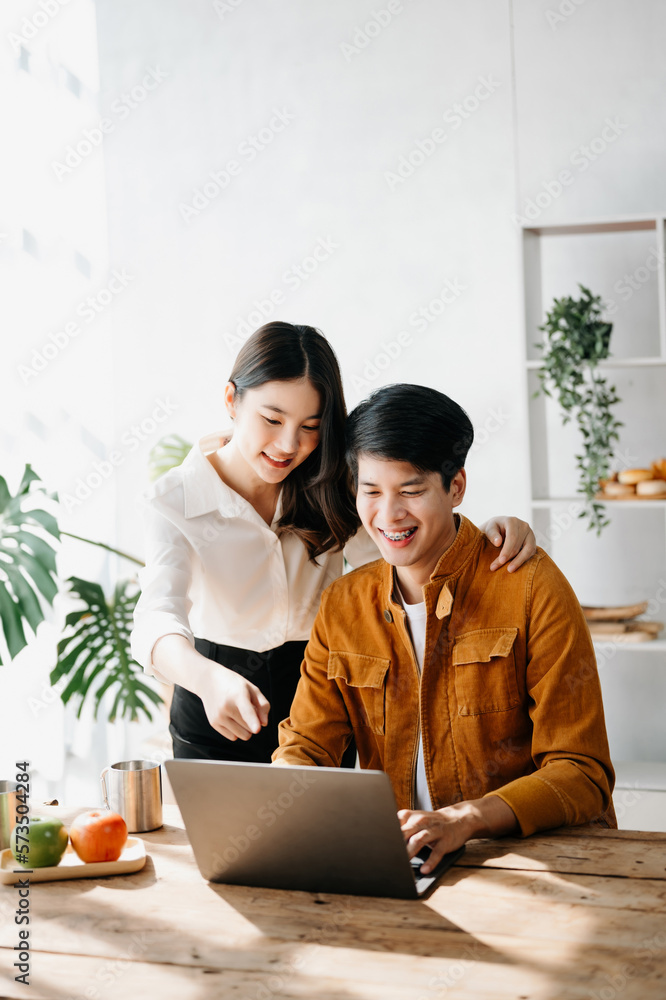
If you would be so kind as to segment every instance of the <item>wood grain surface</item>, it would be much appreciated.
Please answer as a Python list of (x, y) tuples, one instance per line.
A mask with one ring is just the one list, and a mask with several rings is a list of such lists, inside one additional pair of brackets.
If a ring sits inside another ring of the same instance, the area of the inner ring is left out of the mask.
[[(666, 834), (567, 828), (531, 838), (472, 842), (458, 865), (446, 873), (426, 900), (410, 901), (262, 889), (206, 883), (198, 872), (176, 806), (165, 806), (165, 827), (142, 836), (149, 855), (141, 872), (113, 877), (37, 884), (30, 891), (31, 986), (14, 982), (16, 888), (0, 885), (0, 997), (105, 1000), (176, 1000), (280, 1000), (290, 998), (313, 1000), (458, 1000), (556, 1000), (663, 1000), (666, 995)], [(67, 824), (84, 806), (73, 809), (49, 808)]]

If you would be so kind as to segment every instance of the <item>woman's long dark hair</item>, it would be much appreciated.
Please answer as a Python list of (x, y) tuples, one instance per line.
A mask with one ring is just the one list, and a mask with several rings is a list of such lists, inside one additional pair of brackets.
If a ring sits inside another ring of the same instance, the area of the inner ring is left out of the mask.
[(236, 399), (241, 399), (246, 390), (256, 388), (267, 382), (307, 378), (319, 393), (322, 401), (319, 444), (303, 463), (287, 476), (283, 483), (282, 512), (278, 529), (295, 533), (305, 544), (311, 560), (332, 548), (340, 549), (357, 529), (359, 524), (344, 453), (346, 411), (340, 372), (336, 356), (326, 338), (313, 327), (274, 321), (264, 325), (249, 338), (237, 356), (230, 378), (236, 389)]

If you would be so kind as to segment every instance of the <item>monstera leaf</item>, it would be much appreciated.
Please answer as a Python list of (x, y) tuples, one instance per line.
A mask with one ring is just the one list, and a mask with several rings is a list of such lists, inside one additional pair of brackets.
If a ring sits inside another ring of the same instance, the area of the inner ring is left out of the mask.
[(143, 669), (130, 657), (129, 644), (133, 613), (139, 594), (138, 585), (132, 580), (121, 580), (116, 586), (112, 599), (107, 601), (100, 584), (70, 577), (70, 591), (82, 600), (83, 607), (67, 615), (63, 637), (58, 644), (58, 661), (49, 678), (53, 684), (65, 675), (70, 681), (60, 695), (64, 703), (76, 695), (80, 700), (77, 714), (79, 718), (86, 699), (94, 693), (96, 718), (103, 697), (107, 690), (113, 689), (115, 696), (108, 718), (111, 723), (120, 715), (136, 722), (141, 711), (152, 721), (148, 702), (158, 705), (163, 701), (158, 693), (145, 683)]
[(151, 450), (149, 457), (149, 474), (152, 482), (166, 472), (182, 463), (193, 446), (179, 435), (174, 433), (161, 438)]
[(47, 493), (42, 487), (32, 488), (40, 479), (27, 463), (18, 491), (15, 496), (11, 495), (4, 478), (0, 477), (0, 618), (9, 655), (13, 659), (27, 644), (24, 628), (24, 622), (35, 632), (45, 616), (38, 594), (51, 606), (57, 592), (55, 550), (48, 534), (59, 540), (60, 535), (55, 516), (35, 503), (46, 499), (55, 500), (57, 495)]

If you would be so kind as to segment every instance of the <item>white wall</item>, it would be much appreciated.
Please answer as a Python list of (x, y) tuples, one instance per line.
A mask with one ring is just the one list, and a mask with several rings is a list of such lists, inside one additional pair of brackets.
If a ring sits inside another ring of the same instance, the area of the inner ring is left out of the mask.
[[(106, 146), (112, 259), (136, 273), (134, 287), (119, 306), (115, 344), (118, 399), (129, 401), (121, 412), (139, 414), (164, 393), (180, 406), (170, 425), (192, 437), (223, 421), (220, 393), (238, 345), (238, 321), (255, 312), (248, 327), (260, 325), (254, 304), (279, 289), (285, 299), (272, 315), (321, 326), (340, 356), (350, 405), (386, 381), (428, 382), (461, 400), (479, 425), (499, 414), (498, 429), (470, 463), (474, 472), (467, 510), (476, 519), (505, 509), (526, 511), (527, 472), (518, 460), (512, 477), (501, 475), (502, 455), (525, 452), (524, 401), (518, 371), (521, 355), (516, 232), (511, 220), (515, 195), (511, 52), (507, 7), (492, 0), (463, 4), (409, 2), (365, 49), (347, 59), (343, 50), (379, 5), (246, 2), (220, 19), (211, 4), (98, 3), (103, 104), (157, 63), (169, 77)], [(178, 209), (233, 157), (240, 161), (241, 173), (194, 219), (184, 222)], [(437, 127), (448, 137), (412, 176), (391, 186), (385, 176)], [(269, 124), (275, 107), (294, 118), (252, 162), (237, 152), (245, 137)], [(311, 253), (320, 239), (336, 247), (300, 287), (290, 270)], [(412, 343), (385, 371), (377, 372), (373, 359), (404, 330)], [(415, 324), (414, 313), (440, 296), (447, 283), (460, 290), (432, 321)], [(128, 503), (142, 476), (143, 455), (121, 470), (121, 492)], [(119, 527), (125, 545), (141, 546), (138, 528), (121, 504)], [(446, 112), (466, 98), (479, 106), (466, 120)], [(133, 36), (132, 56), (118, 65), (118, 45)], [(478, 102), (473, 95), (483, 78), (491, 82)]]
[[(575, 178), (539, 217), (540, 223), (658, 211), (666, 202), (659, 100), (665, 71), (657, 49), (666, 14), (661, 3), (593, 2), (569, 6), (519, 0), (513, 6), (495, 2), (441, 3), (423, 0), (395, 4), (392, 19), (363, 49), (351, 50), (380, 4), (245, 1), (237, 4), (98, 2), (103, 108), (156, 64), (168, 77), (105, 143), (112, 259), (135, 275), (133, 285), (116, 310), (117, 437), (165, 395), (178, 407), (167, 427), (193, 437), (223, 420), (219, 396), (242, 333), (258, 325), (257, 301), (266, 303), (275, 289), (285, 297), (271, 315), (318, 324), (333, 342), (342, 362), (350, 406), (372, 388), (389, 381), (424, 381), (452, 394), (470, 410), (482, 444), (471, 457), (467, 513), (477, 520), (502, 509), (528, 516), (526, 394), (523, 379), (517, 214), (564, 168)], [(126, 508), (141, 478), (149, 442), (119, 471), (120, 538), (135, 551), (141, 544), (139, 527)], [(241, 172), (197, 215), (184, 222), (178, 206), (192, 204), (193, 193), (235, 157)], [(270, 123), (274, 108), (283, 108), (294, 118), (251, 163), (237, 150), (245, 138)], [(447, 139), (407, 179), (389, 182), (387, 175), (439, 126)], [(415, 311), (437, 297), (448, 281), (463, 289), (432, 322), (416, 325)], [(292, 271), (323, 238), (337, 247), (299, 287)], [(582, 149), (604, 129), (607, 118), (617, 123), (618, 138), (594, 161)], [(473, 95), (480, 79), (491, 80), (491, 92), (464, 121), (450, 110)], [(412, 344), (383, 372), (373, 360), (404, 330)], [(562, 444), (562, 469), (571, 456)]]

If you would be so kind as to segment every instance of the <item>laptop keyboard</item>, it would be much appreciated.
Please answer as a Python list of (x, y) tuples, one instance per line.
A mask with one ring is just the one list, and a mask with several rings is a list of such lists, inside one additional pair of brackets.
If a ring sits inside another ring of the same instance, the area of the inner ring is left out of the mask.
[(423, 875), (421, 873), (421, 867), (427, 860), (431, 853), (431, 849), (427, 846), (421, 849), (410, 861), (414, 878), (416, 883), (422, 882), (424, 888), (433, 882), (457, 861), (463, 853), (465, 849), (464, 845), (454, 851), (444, 855), (433, 871)]

